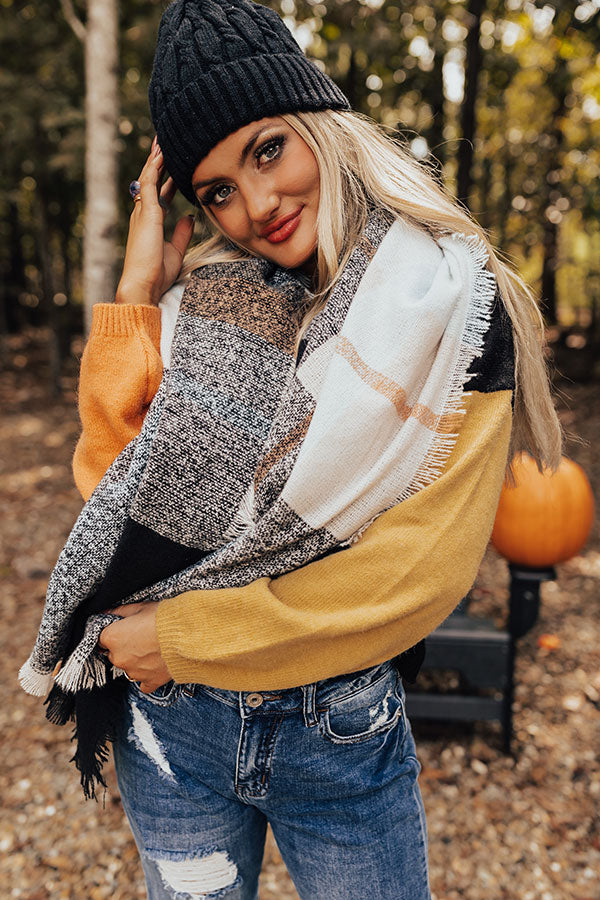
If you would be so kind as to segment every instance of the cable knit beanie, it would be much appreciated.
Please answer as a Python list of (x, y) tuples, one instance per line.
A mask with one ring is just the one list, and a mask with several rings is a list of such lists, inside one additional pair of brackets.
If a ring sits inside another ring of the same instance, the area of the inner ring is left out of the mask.
[(176, 0), (165, 11), (160, 24), (149, 92), (151, 114), (168, 171), (181, 191), (192, 203), (196, 203), (191, 183), (192, 174), (198, 164), (218, 142), (239, 128), (261, 118), (291, 112), (350, 108), (348, 100), (332, 80), (308, 60), (277, 13), (250, 0)]

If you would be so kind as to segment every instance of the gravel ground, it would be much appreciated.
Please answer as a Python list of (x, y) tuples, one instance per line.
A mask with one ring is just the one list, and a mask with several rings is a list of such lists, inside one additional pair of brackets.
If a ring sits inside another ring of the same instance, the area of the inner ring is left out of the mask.
[[(557, 581), (543, 585), (540, 621), (518, 645), (514, 756), (504, 757), (497, 724), (455, 725), (413, 723), (422, 766), (421, 783), (429, 824), (431, 877), (434, 900), (600, 900), (599, 766), (596, 751), (600, 745), (600, 624), (598, 614), (598, 588), (600, 581), (600, 542), (596, 531), (583, 554), (560, 567)], [(64, 379), (64, 397), (58, 401), (49, 398), (41, 332), (28, 341), (13, 337), (7, 342), (0, 379), (0, 401), (4, 414), (0, 429), (0, 493), (3, 513), (0, 525), (3, 626), (2, 630), (0, 727), (4, 738), (1, 745), (0, 893), (3, 898), (70, 900), (141, 900), (145, 895), (136, 850), (124, 818), (112, 767), (104, 803), (84, 803), (74, 768), (67, 762), (72, 752), (67, 731), (46, 723), (39, 701), (21, 693), (15, 673), (31, 647), (40, 618), (47, 575), (81, 505), (71, 480), (70, 459), (78, 429), (74, 405), (74, 371)], [(566, 425), (588, 443), (569, 443), (567, 453), (583, 464), (599, 496), (600, 462), (594, 451), (600, 432), (600, 407), (596, 385), (569, 386), (561, 400), (561, 415)], [(505, 622), (508, 578), (506, 566), (490, 549), (479, 573), (472, 612)], [(261, 880), (261, 900), (284, 900), (297, 897), (270, 835)], [(537, 642), (542, 632), (558, 635), (561, 645), (555, 650), (542, 649)]]

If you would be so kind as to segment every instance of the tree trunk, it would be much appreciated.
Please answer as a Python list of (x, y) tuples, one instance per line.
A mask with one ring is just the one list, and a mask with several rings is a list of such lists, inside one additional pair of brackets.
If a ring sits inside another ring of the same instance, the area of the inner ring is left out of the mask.
[(544, 251), (541, 281), (541, 292), (544, 317), (547, 323), (554, 325), (557, 321), (557, 304), (556, 273), (558, 264), (559, 234), (558, 225), (544, 219), (544, 232), (543, 247)]
[(26, 289), (26, 282), (24, 276), (25, 264), (21, 242), (22, 232), (18, 209), (16, 202), (8, 200), (8, 212), (6, 220), (8, 234), (7, 239), (10, 249), (9, 256), (0, 281), (0, 333), (17, 333), (23, 329), (25, 320), (23, 309), (19, 304), (19, 294)]
[(91, 324), (92, 305), (98, 301), (111, 301), (115, 289), (116, 233), (118, 218), (117, 187), (118, 167), (116, 138), (119, 111), (117, 73), (117, 0), (88, 0), (88, 9), (85, 42), (86, 78), (86, 155), (85, 160), (86, 200), (83, 279), (86, 332)]
[(345, 87), (345, 92), (352, 108), (357, 108), (358, 104), (357, 91), (357, 78), (358, 72), (356, 63), (355, 52), (353, 48), (351, 49), (349, 65)]
[(479, 75), (482, 65), (482, 56), (480, 44), (480, 30), (481, 18), (486, 6), (486, 0), (469, 0), (467, 11), (467, 22), (468, 32), (465, 44), (466, 48), (464, 97), (461, 109), (461, 139), (458, 151), (457, 195), (465, 205), (469, 206), (469, 197), (472, 185), (472, 174), (475, 134), (476, 130), (475, 111)]
[(55, 291), (53, 265), (46, 194), (44, 185), (38, 182), (37, 201), (37, 251), (39, 255), (40, 267), (42, 278), (42, 306), (45, 312), (48, 326), (50, 332), (49, 351), (50, 382), (53, 395), (58, 397), (61, 392), (61, 365), (60, 342), (60, 327), (58, 310), (54, 302)]
[(61, 331), (61, 343), (60, 350), (62, 359), (66, 359), (71, 354), (71, 342), (74, 335), (82, 332), (82, 310), (79, 305), (75, 306), (72, 301), (73, 293), (73, 273), (71, 261), (69, 255), (69, 243), (68, 222), (60, 230), (60, 243), (63, 262), (63, 289), (68, 301), (64, 308), (63, 327)]
[(492, 169), (492, 160), (486, 155), (483, 159), (481, 165), (481, 178), (479, 188), (479, 198), (477, 216), (478, 221), (486, 230), (490, 230), (492, 226), (491, 210), (489, 206), (489, 199), (491, 195), (493, 186)]
[(432, 122), (425, 135), (428, 142), (432, 161), (435, 165), (435, 173), (441, 182), (443, 179), (443, 171), (446, 158), (446, 146), (444, 138), (445, 106), (443, 75), (443, 68), (445, 45), (441, 32), (441, 17), (439, 18), (436, 35), (433, 40), (434, 58), (434, 65), (431, 74), (430, 87), (428, 95), (432, 110)]
[(496, 206), (498, 216), (497, 231), (497, 245), (504, 250), (508, 250), (508, 219), (511, 211), (512, 203), (512, 189), (514, 166), (514, 160), (510, 152), (510, 145), (506, 142), (503, 149), (502, 157), (503, 167), (503, 176), (501, 180), (502, 187), (502, 191), (501, 195), (498, 199)]
[(547, 323), (556, 324), (558, 320), (558, 303), (556, 277), (559, 260), (559, 223), (548, 220), (547, 213), (553, 192), (560, 192), (561, 170), (561, 155), (564, 143), (564, 137), (562, 120), (567, 111), (566, 100), (570, 87), (569, 71), (565, 60), (559, 59), (551, 83), (556, 102), (552, 124), (549, 134), (552, 139), (552, 149), (554, 166), (546, 175), (547, 196), (544, 223), (544, 252), (541, 281), (541, 296), (544, 315)]

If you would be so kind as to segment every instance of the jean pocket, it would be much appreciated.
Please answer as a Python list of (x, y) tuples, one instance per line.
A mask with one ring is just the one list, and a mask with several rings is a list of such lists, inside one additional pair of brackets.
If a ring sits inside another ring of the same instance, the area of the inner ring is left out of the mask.
[(375, 682), (352, 693), (330, 703), (326, 709), (319, 710), (320, 728), (325, 737), (337, 744), (352, 744), (364, 742), (397, 726), (405, 728), (404, 694), (400, 678), (395, 670), (390, 670), (386, 675)]
[(146, 693), (141, 691), (140, 685), (136, 682), (131, 684), (134, 690), (140, 698), (144, 699), (155, 705), (165, 707), (172, 705), (182, 696), (184, 685), (170, 680), (152, 692)]

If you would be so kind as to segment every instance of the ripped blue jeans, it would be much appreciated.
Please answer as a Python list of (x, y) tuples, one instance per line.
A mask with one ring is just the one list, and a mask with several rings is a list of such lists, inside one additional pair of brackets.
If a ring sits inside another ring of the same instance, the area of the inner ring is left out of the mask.
[(114, 747), (118, 781), (123, 801), (141, 856), (150, 900), (217, 898), (256, 900), (268, 821), (301, 900), (429, 900), (426, 824), (417, 778), (420, 768), (405, 710), (402, 681), (391, 661), (354, 673), (282, 691), (236, 692), (199, 685), (166, 684), (153, 695), (146, 695), (132, 684), (123, 725)]

